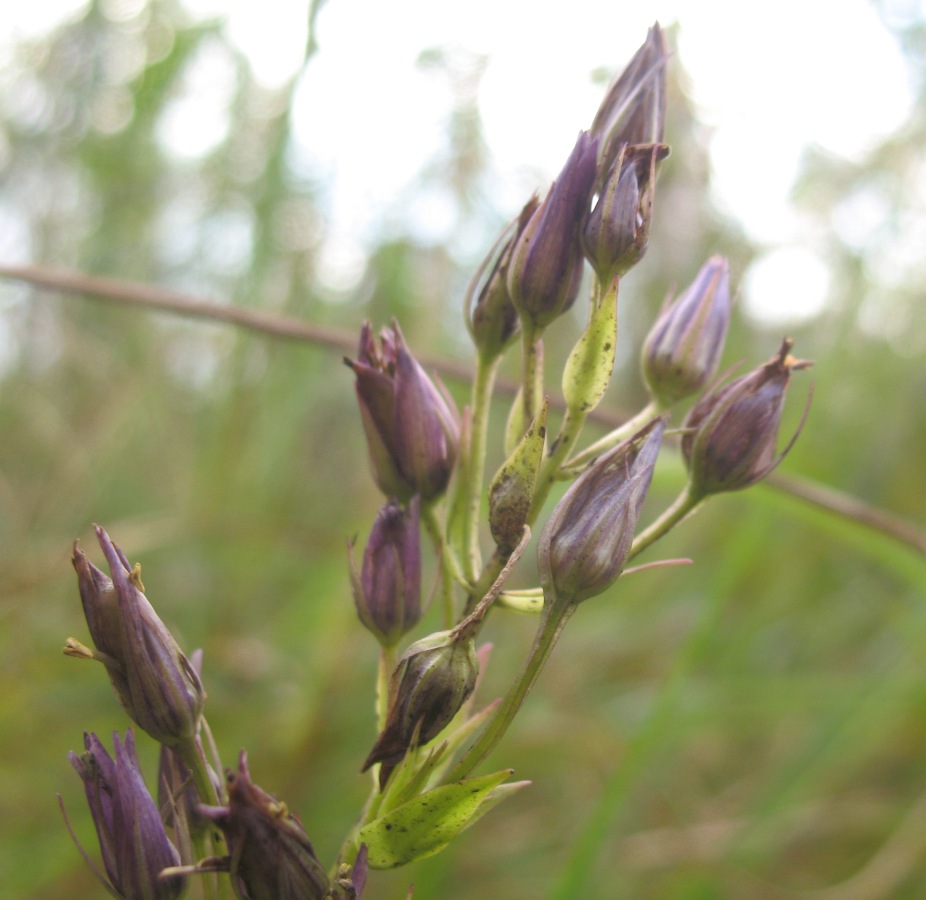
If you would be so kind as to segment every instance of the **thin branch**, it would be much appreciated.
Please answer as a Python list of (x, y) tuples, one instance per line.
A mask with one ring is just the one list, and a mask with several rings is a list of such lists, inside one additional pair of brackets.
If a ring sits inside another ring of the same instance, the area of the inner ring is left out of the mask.
[[(71, 295), (81, 295), (114, 303), (201, 319), (223, 322), (282, 339), (307, 342), (331, 348), (342, 353), (353, 353), (356, 348), (356, 334), (344, 330), (310, 323), (291, 317), (244, 308), (146, 284), (42, 266), (23, 266), (0, 264), (0, 277), (21, 282)], [(809, 503), (845, 518), (851, 519), (906, 545), (926, 558), (926, 533), (915, 524), (820, 483), (777, 472), (766, 478), (766, 483)], [(422, 364), (446, 377), (469, 383), (474, 376), (468, 365), (452, 360), (415, 353)], [(588, 418), (610, 429), (617, 427), (628, 418), (619, 412), (598, 407)], [(495, 385), (500, 391), (513, 396), (518, 386), (511, 380), (499, 379)], [(551, 397), (551, 405), (563, 410), (562, 397)]]

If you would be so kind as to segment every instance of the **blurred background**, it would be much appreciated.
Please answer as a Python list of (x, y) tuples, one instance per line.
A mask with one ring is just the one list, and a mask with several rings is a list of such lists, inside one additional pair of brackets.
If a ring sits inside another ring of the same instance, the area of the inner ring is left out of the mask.
[[(739, 298), (724, 365), (763, 363), (788, 333), (816, 368), (796, 380), (785, 425), (796, 423), (811, 379), (816, 393), (806, 430), (781, 470), (833, 488), (925, 528), (926, 309), (926, 10), (921, 2), (782, 2), (758, 14), (746, 4), (645, 2), (634, 8), (585, 0), (548, 12), (520, 0), (450, 4), (348, 0), (235, 4), (166, 0), (48, 0), (11, 13), (0, 28), (0, 266), (45, 265), (131, 280), (356, 333), (364, 317), (378, 326), (397, 316), (412, 347), (461, 364), (470, 358), (460, 305), (467, 280), (503, 224), (554, 177), (605, 88), (659, 18), (675, 51), (669, 72), (668, 160), (661, 169), (649, 253), (621, 286), (621, 359), (606, 406), (633, 412), (643, 401), (637, 350), (666, 293), (685, 286), (712, 252), (728, 255)], [(69, 553), (74, 539), (102, 566), (90, 525), (98, 521), (143, 569), (148, 596), (186, 649), (204, 648), (208, 717), (227, 765), (246, 746), (255, 781), (299, 812), (323, 862), (333, 859), (368, 790), (357, 768), (372, 743), (376, 645), (356, 622), (346, 576), (346, 539), (365, 536), (381, 502), (369, 476), (350, 376), (334, 349), (46, 290), (0, 277), (0, 885), (4, 897), (60, 899), (103, 895), (67, 836), (54, 797), (60, 791), (84, 846), (98, 853), (81, 785), (65, 757), (90, 729), (105, 738), (127, 726), (102, 671), (62, 656), (65, 637), (87, 638)], [(580, 611), (507, 738), (488, 763), (534, 782), (438, 855), (407, 870), (373, 875), (367, 896), (433, 898), (914, 898), (926, 895), (926, 566), (921, 551), (802, 502), (780, 487), (764, 485), (715, 501), (660, 546), (658, 556), (692, 556), (696, 565), (627, 578)], [(532, 620), (498, 613), (486, 629), (495, 649), (481, 697), (503, 693), (531, 640)], [(667, 504), (684, 483), (680, 464), (669, 455), (658, 469), (647, 514)], [(582, 326), (578, 316), (559, 324), (547, 348), (551, 381)], [(499, 397), (488, 467), (501, 463), (500, 429), (510, 400)], [(150, 785), (156, 749), (140, 735)], [(448, 384), (462, 405), (468, 389), (459, 379)]]

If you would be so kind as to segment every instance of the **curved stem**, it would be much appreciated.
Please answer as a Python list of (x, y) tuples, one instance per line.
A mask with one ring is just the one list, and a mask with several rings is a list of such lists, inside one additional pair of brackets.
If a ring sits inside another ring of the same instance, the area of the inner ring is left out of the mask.
[(669, 508), (664, 511), (655, 522), (634, 538), (627, 561), (631, 560), (687, 517), (703, 502), (704, 498), (695, 498), (690, 494), (689, 485), (688, 484)]
[(516, 680), (486, 728), (445, 779), (445, 784), (462, 780), (492, 751), (504, 735), (527, 695), (532, 688), (565, 626), (575, 609), (575, 604), (554, 603), (546, 606), (531, 649)]
[(566, 462), (562, 470), (572, 475), (578, 475), (582, 469), (600, 455), (634, 434), (650, 421), (665, 412), (667, 408), (655, 400), (651, 400), (639, 413), (586, 448), (580, 453)]
[(464, 481), (464, 496), (462, 510), (463, 557), (464, 573), (470, 582), (475, 581), (481, 564), (478, 539), (480, 511), (483, 491), (490, 403), (497, 371), (501, 356), (489, 361), (478, 355), (472, 388), (472, 415), (467, 470), (462, 474)]
[(436, 515), (434, 507), (428, 504), (422, 504), (421, 516), (440, 562), (439, 570), (443, 628), (448, 629), (452, 627), (456, 619), (453, 591), (454, 579), (465, 583), (464, 578), (446, 540), (440, 523)]

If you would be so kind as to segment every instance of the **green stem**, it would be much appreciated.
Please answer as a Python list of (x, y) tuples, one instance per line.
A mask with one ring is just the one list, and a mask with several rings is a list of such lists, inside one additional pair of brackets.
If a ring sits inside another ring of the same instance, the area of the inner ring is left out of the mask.
[(669, 508), (664, 511), (651, 525), (634, 538), (627, 561), (631, 560), (687, 517), (703, 502), (704, 498), (694, 498), (690, 492), (690, 484), (686, 487)]
[(557, 479), (564, 459), (576, 442), (587, 417), (583, 412), (567, 409), (559, 432), (540, 468), (528, 518), (528, 524), (532, 526), (539, 515), (553, 485)]
[(666, 408), (656, 400), (652, 400), (641, 411), (622, 425), (590, 445), (570, 460), (563, 466), (563, 470), (576, 475), (588, 464), (600, 455), (634, 434), (650, 421), (665, 412)]
[(537, 330), (524, 321), (522, 333), (522, 411), (524, 426), (523, 431), (527, 429), (533, 420), (543, 392), (543, 345)]
[(453, 591), (454, 579), (466, 583), (453, 555), (436, 514), (434, 506), (422, 503), (421, 514), (423, 522), (440, 560), (439, 572), (440, 578), (440, 596), (443, 613), (443, 626), (445, 630), (451, 628), (456, 620)]
[(491, 752), (502, 738), (538, 677), (565, 626), (575, 609), (575, 604), (554, 602), (545, 607), (533, 644), (519, 675), (484, 731), (468, 750), (446, 778), (445, 783), (462, 780)]
[(462, 557), (466, 576), (471, 583), (475, 581), (481, 564), (478, 541), (480, 514), (484, 483), (488, 425), (491, 397), (501, 356), (488, 360), (479, 355), (472, 387), (471, 413), (472, 417), (467, 469), (462, 475), (464, 480), (464, 497), (462, 509), (462, 530), (464, 545)]
[[(201, 741), (197, 737), (176, 746), (175, 750), (189, 771), (195, 788), (203, 805), (218, 806), (221, 800), (210, 775), (209, 768)], [(221, 857), (228, 854), (223, 837), (214, 828), (198, 828), (191, 822), (191, 838), (196, 852), (200, 859), (215, 856)], [(203, 893), (208, 900), (230, 897), (230, 885), (227, 879), (221, 878), (216, 873), (207, 873), (202, 876)]]

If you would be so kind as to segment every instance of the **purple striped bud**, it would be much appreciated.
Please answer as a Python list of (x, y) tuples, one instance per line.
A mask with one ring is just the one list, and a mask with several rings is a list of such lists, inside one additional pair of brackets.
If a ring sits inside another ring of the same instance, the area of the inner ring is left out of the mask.
[(793, 341), (786, 339), (775, 357), (754, 371), (710, 392), (691, 409), (682, 426), (686, 431), (682, 439), (682, 453), (689, 471), (689, 493), (699, 499), (711, 494), (745, 488), (759, 481), (771, 472), (791, 449), (803, 426), (804, 418), (783, 451), (776, 454), (776, 445), (786, 392), (792, 372), (810, 367), (811, 361), (797, 359), (789, 354)]
[(666, 65), (669, 55), (663, 31), (657, 23), (649, 30), (645, 41), (622, 72), (611, 82), (590, 129), (591, 134), (599, 139), (599, 154), (600, 170), (605, 174), (611, 169), (622, 144), (661, 144), (664, 140), (666, 111)]
[(95, 532), (112, 574), (111, 579), (92, 564), (75, 542), (72, 559), (76, 572), (86, 620), (97, 654), (85, 652), (69, 642), (65, 652), (75, 656), (90, 656), (104, 663), (117, 696), (128, 714), (137, 725), (159, 742), (172, 747), (196, 736), (205, 698), (205, 694), (199, 676), (145, 596), (140, 578), (140, 566), (131, 567), (125, 555), (100, 526), (95, 526)]
[(166, 834), (157, 806), (148, 792), (137, 760), (133, 733), (130, 729), (121, 743), (118, 733), (114, 733), (114, 755), (112, 759), (94, 733), (84, 735), (85, 753), (69, 753), (68, 758), (84, 783), (86, 796), (97, 833), (110, 888), (117, 896), (126, 900), (176, 900), (185, 889), (185, 878), (178, 876), (163, 879), (159, 877), (161, 870), (180, 865), (180, 856)]
[(582, 232), (583, 249), (603, 285), (610, 284), (614, 277), (622, 275), (643, 258), (647, 247), (649, 230), (652, 218), (653, 198), (657, 163), (668, 155), (669, 149), (664, 143), (632, 146), (623, 145), (605, 180), (601, 193)]
[(706, 262), (691, 285), (670, 305), (663, 311), (650, 331), (642, 350), (642, 368), (644, 377), (653, 396), (666, 406), (699, 392), (715, 373), (724, 345), (730, 318), (730, 302), (728, 264), (722, 256), (714, 256)]
[(555, 508), (541, 533), (538, 545), (538, 567), (546, 603), (576, 604), (605, 591), (620, 575), (630, 551), (639, 513), (646, 496), (661, 443), (665, 422), (661, 417), (647, 425), (635, 435), (600, 457), (572, 484)]
[(386, 496), (394, 496), (404, 501), (419, 493), (424, 501), (434, 500), (446, 490), (455, 462), (459, 440), (460, 420), (454, 403), (438, 380), (436, 387), (409, 351), (397, 323), (381, 332), (381, 349), (377, 349), (369, 322), (362, 326), (358, 360), (343, 360), (356, 375), (356, 390), (375, 481)]
[(229, 851), (229, 870), (237, 896), (249, 900), (322, 900), (328, 895), (329, 881), (325, 869), (319, 861), (299, 819), (288, 812), (286, 804), (277, 800), (252, 782), (247, 764), (247, 754), (242, 750), (237, 771), (227, 771), (228, 807), (199, 806), (197, 811), (220, 827), (227, 840)]
[(508, 269), (508, 286), (510, 297), (523, 322), (536, 332), (541, 331), (571, 306), (579, 289), (584, 261), (579, 236), (588, 213), (596, 170), (597, 140), (582, 131), (562, 171), (545, 198), (529, 220), (515, 243)]
[(351, 580), (354, 598), (359, 617), (366, 628), (374, 634), (383, 646), (391, 647), (408, 631), (416, 625), (421, 616), (421, 578), (420, 501), (415, 496), (405, 512), (395, 500), (388, 503), (379, 511), (365, 548), (361, 571), (357, 572), (351, 554)]

